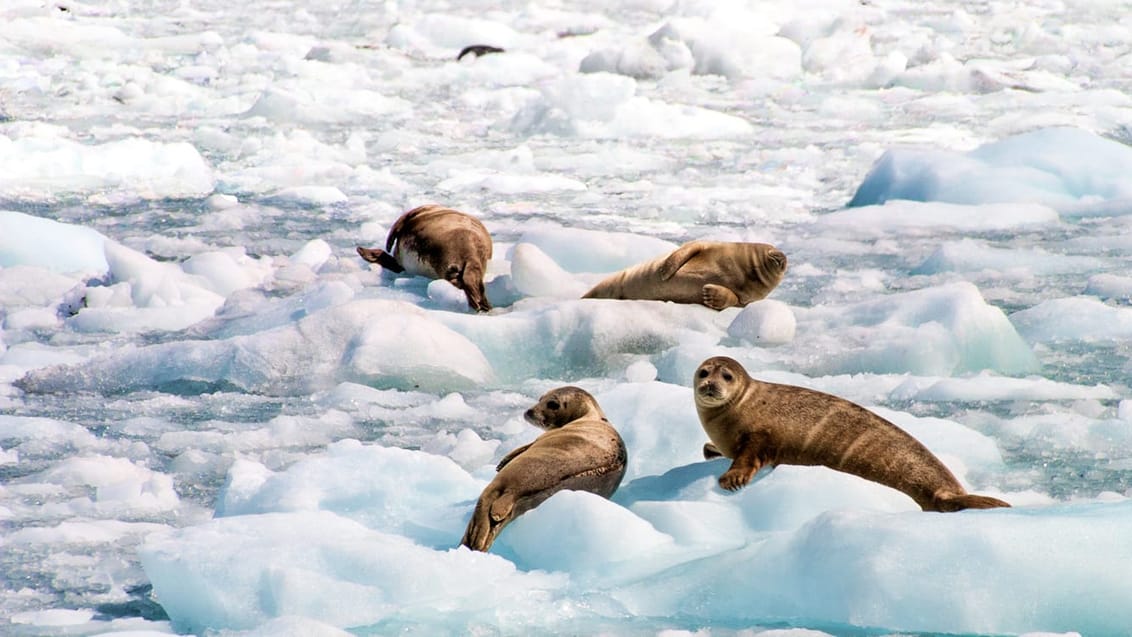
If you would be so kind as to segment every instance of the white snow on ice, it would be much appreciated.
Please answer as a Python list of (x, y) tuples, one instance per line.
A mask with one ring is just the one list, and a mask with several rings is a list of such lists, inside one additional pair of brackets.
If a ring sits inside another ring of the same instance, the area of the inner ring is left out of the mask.
[[(0, 11), (0, 634), (260, 636), (605, 634), (675, 637), (923, 634), (1114, 635), (1132, 633), (1132, 502), (1132, 101), (1127, 72), (1132, 31), (1123, 3), (923, 3), (900, 0), (541, 2), (96, 3), (9, 0)], [(1011, 501), (1013, 509), (924, 514), (903, 493), (822, 467), (778, 466), (735, 494), (716, 486), (726, 460), (705, 461), (689, 382), (699, 362), (712, 355), (734, 356), (756, 377), (832, 392), (876, 410), (930, 447), (970, 490)], [(568, 383), (592, 391), (629, 448), (627, 476), (613, 498), (563, 491), (509, 525), (487, 555), (456, 547), (475, 503), (501, 456), (539, 434), (521, 416), (544, 391)], [(668, 302), (579, 299), (598, 279), (695, 239), (773, 242), (790, 256), (786, 279), (766, 300), (721, 312)], [(486, 283), (494, 311), (475, 315), (449, 283), (390, 274), (359, 260), (355, 245), (380, 245), (400, 212), (433, 201), (480, 217), (496, 241)], [(471, 44), (499, 45), (505, 52), (454, 59)]]

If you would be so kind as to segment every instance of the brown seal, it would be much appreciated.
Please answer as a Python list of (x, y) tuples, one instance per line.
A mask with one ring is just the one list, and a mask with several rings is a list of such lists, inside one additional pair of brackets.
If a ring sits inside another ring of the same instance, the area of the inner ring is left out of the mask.
[(718, 311), (733, 306), (743, 306), (766, 297), (782, 280), (787, 266), (786, 254), (772, 245), (763, 243), (720, 242), (697, 240), (685, 244), (666, 256), (642, 263), (608, 276), (585, 294), (582, 298), (599, 298), (657, 300), (691, 304), (701, 304)]
[(487, 311), (492, 308), (485, 294), (484, 279), (487, 262), (492, 258), (492, 241), (489, 233), (479, 220), (465, 213), (438, 205), (424, 205), (405, 212), (394, 224), (387, 235), (385, 250), (357, 247), (358, 254), (365, 260), (397, 273), (405, 272), (434, 279), (444, 279), (465, 292), (469, 307), (477, 311)]
[(496, 46), (481, 44), (465, 46), (459, 53), (456, 58), (458, 62), (465, 56), (471, 54), (477, 58), (488, 54), (504, 52), (504, 49)]
[(911, 497), (924, 511), (956, 511), (961, 509), (1007, 507), (1011, 505), (995, 498), (967, 493), (947, 467), (916, 439), (892, 423), (854, 403), (835, 396), (802, 387), (762, 382), (751, 378), (739, 362), (723, 356), (706, 359), (694, 373), (694, 397), (700, 421), (711, 442), (704, 445), (704, 458), (723, 456), (732, 460), (731, 466), (719, 479), (720, 487), (734, 491), (748, 484), (760, 467), (783, 464), (821, 465), (897, 489)]
[(627, 451), (622, 439), (606, 418), (595, 399), (587, 391), (567, 385), (543, 394), (535, 406), (524, 412), (525, 420), (547, 431), (529, 444), (518, 447), (506, 455), (497, 466), (498, 474), (481, 494), (461, 542), (472, 550), (487, 551), (503, 528), (517, 517), (534, 508), (560, 490), (590, 491), (608, 499), (618, 487), (626, 471)]

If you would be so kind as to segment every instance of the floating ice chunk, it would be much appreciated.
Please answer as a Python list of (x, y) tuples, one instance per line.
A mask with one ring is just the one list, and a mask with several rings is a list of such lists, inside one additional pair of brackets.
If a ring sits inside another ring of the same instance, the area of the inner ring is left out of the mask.
[(294, 186), (281, 189), (275, 192), (271, 197), (285, 201), (305, 205), (325, 206), (347, 202), (348, 198), (339, 188), (332, 186), (306, 185), (308, 186)]
[(1047, 342), (1064, 340), (1094, 341), (1132, 338), (1132, 308), (1111, 306), (1095, 298), (1079, 296), (1045, 301), (1031, 308), (1011, 314), (1010, 319), (1025, 338), (1032, 342)]
[(871, 29), (866, 25), (857, 21), (844, 19), (837, 21), (827, 33), (802, 44), (801, 65), (806, 72), (816, 74), (829, 81), (840, 83), (861, 83), (875, 75), (881, 62), (873, 52)]
[(557, 298), (579, 298), (590, 288), (587, 284), (577, 279), (563, 269), (545, 253), (533, 244), (521, 242), (515, 245), (512, 252), (511, 275), (512, 283), (517, 291), (526, 296), (545, 296)]
[(912, 270), (911, 274), (934, 274), (947, 271), (972, 272), (991, 270), (1002, 272), (1012, 272), (1016, 271), (1039, 275), (1061, 273), (1094, 271), (1103, 267), (1104, 261), (1094, 257), (1063, 255), (1053, 254), (1041, 249), (995, 248), (971, 239), (963, 239), (957, 242), (947, 242), (930, 255), (925, 261)]
[(1083, 130), (1068, 128), (1048, 128), (1018, 135), (979, 147), (966, 154), (929, 150), (895, 149), (887, 151), (872, 168), (848, 205), (852, 207), (882, 203), (892, 199), (948, 202), (966, 204), (1028, 202), (1046, 205), (1065, 213), (1079, 214), (1100, 202), (1132, 199), (1132, 189), (1125, 176), (1132, 172), (1132, 148), (1118, 142), (1102, 138)]
[[(944, 376), (987, 369), (1006, 374), (1016, 374), (1036, 371), (1039, 366), (1037, 358), (1001, 310), (986, 303), (977, 287), (966, 281), (941, 286), (894, 294), (845, 306), (819, 306), (806, 311), (802, 321), (807, 332), (813, 334), (805, 346), (821, 351), (826, 348), (836, 353), (816, 364), (815, 373), (839, 373), (867, 371), (881, 373), (907, 372), (928, 376)], [(837, 338), (840, 344), (836, 346), (821, 344), (825, 338)], [(859, 340), (857, 346), (845, 344), (850, 340)]]
[(1132, 277), (1123, 276), (1105, 273), (1107, 274), (1096, 274), (1089, 277), (1084, 294), (1094, 295), (1106, 300), (1116, 300), (1126, 304), (1132, 303)]
[(618, 232), (607, 232), (561, 227), (546, 227), (524, 230), (518, 242), (535, 245), (568, 272), (614, 272), (668, 253), (676, 249), (677, 244), (650, 236)]
[[(0, 265), (0, 306), (10, 311), (22, 307), (32, 307), (45, 308), (58, 303), (62, 297), (78, 283), (78, 279), (58, 273), (50, 269), (38, 266), (20, 265)], [(2, 216), (0, 212), (0, 237), (4, 233)], [(4, 251), (0, 246), (0, 261)], [(1, 244), (5, 239), (0, 239)]]
[(657, 137), (667, 139), (691, 138), (708, 139), (743, 137), (752, 134), (754, 129), (748, 121), (739, 117), (700, 107), (665, 103), (634, 95), (637, 85), (631, 78), (607, 73), (589, 73), (562, 77), (544, 84), (541, 97), (527, 104), (512, 118), (511, 127), (521, 133), (530, 134), (547, 132), (562, 135), (574, 135), (586, 138)]
[(176, 264), (157, 262), (143, 254), (111, 241), (105, 241), (104, 250), (113, 283), (109, 288), (87, 288), (87, 307), (67, 320), (68, 325), (79, 331), (100, 331), (111, 332), (182, 329), (211, 316), (224, 303), (224, 297), (212, 291), (206, 281), (188, 274)]
[(275, 83), (265, 90), (247, 112), (246, 116), (259, 116), (277, 122), (287, 123), (324, 124), (362, 121), (374, 118), (387, 118), (401, 116), (411, 110), (411, 103), (401, 98), (387, 96), (372, 90), (357, 88), (335, 88), (324, 82), (299, 79)]
[(665, 40), (682, 42), (686, 45), (694, 60), (693, 73), (722, 75), (732, 79), (771, 77), (781, 79), (796, 77), (801, 73), (801, 50), (795, 42), (774, 35), (775, 27), (763, 16), (742, 10), (732, 11), (739, 5), (730, 5), (725, 9), (721, 9), (708, 19), (697, 17), (684, 17), (671, 19), (649, 37), (652, 42), (658, 44)]
[[(621, 46), (593, 51), (582, 60), (578, 69), (582, 73), (610, 72), (638, 79), (657, 79), (676, 67), (646, 39), (640, 38)], [(687, 66), (691, 67), (691, 56), (689, 52)]]
[(793, 340), (796, 329), (796, 319), (793, 312), (787, 304), (777, 300), (765, 299), (749, 305), (741, 310), (727, 328), (728, 336), (758, 345), (787, 343)]
[(315, 239), (308, 242), (290, 257), (291, 262), (305, 265), (313, 271), (318, 271), (333, 255), (332, 249), (328, 243), (321, 239)]
[(650, 382), (656, 379), (657, 375), (657, 368), (648, 361), (638, 361), (629, 365), (626, 369), (625, 375), (627, 381), (638, 383)]
[(94, 195), (111, 191), (115, 197), (148, 199), (201, 197), (213, 192), (214, 180), (211, 169), (195, 147), (185, 142), (162, 143), (141, 139), (125, 139), (97, 145), (85, 145), (64, 138), (23, 137), (14, 140), (0, 134), (0, 198), (45, 201), (68, 195)]
[(95, 611), (88, 609), (82, 609), (76, 610), (57, 608), (44, 610), (16, 613), (10, 617), (10, 623), (17, 625), (26, 625), (61, 628), (68, 626), (80, 626), (86, 624), (94, 617)]
[(97, 509), (115, 511), (125, 509), (134, 514), (139, 511), (166, 511), (176, 509), (180, 501), (174, 490), (172, 475), (158, 473), (123, 458), (99, 456), (80, 457), (71, 457), (59, 462), (38, 476), (42, 481), (67, 487), (86, 486), (95, 488), (94, 502)]
[(330, 444), (325, 453), (303, 459), (281, 472), (272, 472), (257, 463), (245, 461), (234, 464), (230, 470), (226, 486), (221, 492), (216, 513), (218, 517), (278, 512), (329, 511), (361, 523), (371, 529), (406, 536), (422, 544), (444, 547), (456, 547), (464, 529), (468, 507), (479, 495), (485, 483), (475, 479), (449, 458), (419, 451), (360, 444), (353, 439)]
[(80, 226), (63, 223), (14, 211), (0, 210), (0, 269), (20, 265), (34, 266), (60, 273), (72, 273), (97, 276), (110, 270), (103, 250), (108, 238), (96, 231)]
[(180, 265), (185, 273), (200, 277), (210, 290), (226, 298), (237, 290), (255, 287), (261, 284), (271, 275), (272, 269), (270, 259), (254, 259), (248, 256), (243, 248), (231, 248), (223, 250), (205, 252), (194, 255)]
[[(563, 618), (551, 598), (567, 584), (564, 575), (518, 572), (511, 563), (495, 555), (462, 550), (437, 551), (414, 544), (405, 538), (375, 531), (329, 512), (278, 513), (219, 518), (205, 524), (149, 537), (138, 552), (145, 572), (175, 626), (182, 631), (203, 632), (209, 629), (250, 629), (274, 618), (297, 615), (342, 628), (365, 627), (388, 621), (449, 628), (468, 621), (482, 627), (482, 608), (495, 608), (519, 598), (527, 600), (501, 620), (505, 625), (542, 626)], [(439, 618), (435, 600), (445, 599)]]
[(458, 51), (468, 45), (487, 44), (506, 49), (515, 45), (520, 39), (519, 34), (506, 24), (482, 18), (471, 18), (440, 13), (428, 13), (407, 24), (414, 32), (436, 47)]
[(925, 234), (935, 233), (940, 227), (966, 231), (981, 231), (1008, 230), (1030, 226), (1055, 224), (1059, 221), (1058, 212), (1044, 205), (1023, 203), (963, 205), (892, 200), (879, 205), (870, 205), (842, 210), (820, 216), (814, 221), (817, 225), (845, 231), (873, 235), (887, 230), (905, 232), (922, 227)]
[(643, 566), (649, 570), (654, 569), (648, 563), (674, 547), (673, 538), (656, 530), (651, 524), (619, 505), (593, 493), (578, 491), (559, 491), (537, 507), (515, 520), (498, 539), (495, 551), (510, 558), (523, 570), (569, 571), (574, 577), (604, 577), (614, 579), (633, 576)]
[(142, 388), (168, 388), (195, 391), (228, 384), (250, 392), (273, 394), (303, 393), (349, 381), (381, 386), (451, 391), (483, 384), (494, 378), (492, 368), (478, 348), (462, 336), (434, 320), (426, 311), (401, 301), (362, 300), (324, 308), (289, 324), (255, 333), (210, 341), (185, 340), (126, 350), (74, 366), (58, 366), (30, 372), (19, 383), (28, 391), (51, 392), (81, 389), (113, 393)]

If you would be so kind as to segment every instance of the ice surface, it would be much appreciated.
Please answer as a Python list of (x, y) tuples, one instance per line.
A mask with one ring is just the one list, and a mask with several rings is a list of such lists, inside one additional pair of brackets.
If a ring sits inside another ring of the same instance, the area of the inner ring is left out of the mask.
[(96, 199), (102, 191), (112, 190), (118, 200), (132, 198), (150, 199), (205, 196), (213, 190), (214, 180), (211, 168), (197, 150), (188, 143), (163, 143), (142, 139), (125, 139), (98, 145), (86, 145), (58, 136), (49, 137), (29, 136), (12, 139), (0, 133), (0, 198), (7, 200), (23, 200), (40, 201), (82, 194)]
[(981, 146), (965, 154), (915, 149), (889, 151), (879, 159), (849, 203), (850, 207), (877, 204), (894, 199), (972, 204), (1012, 202), (1037, 202), (1068, 212), (1081, 212), (1100, 202), (1132, 199), (1132, 190), (1125, 177), (1132, 168), (1132, 148), (1079, 129), (1050, 128), (1022, 134)]
[[(1117, 3), (993, 3), (826, 0), (635, 0), (623, 3), (455, 2), (101, 3), (0, 1), (0, 635), (456, 635), (596, 634), (635, 637), (816, 637), (820, 635), (1130, 634), (1132, 429), (1130, 112), (1126, 48), (1132, 29)], [(688, 387), (701, 360), (732, 355), (757, 378), (837, 393), (879, 413), (925, 443), (971, 491), (1007, 499), (1015, 509), (925, 515), (904, 493), (821, 467), (777, 466), (735, 494), (717, 487), (727, 460), (702, 460), (703, 433)], [(611, 499), (563, 491), (509, 525), (488, 555), (456, 548), (475, 501), (502, 456), (540, 434), (521, 415), (547, 390), (567, 383), (590, 390), (628, 445), (627, 477)], [(774, 242), (791, 256), (788, 275), (766, 300), (719, 312), (691, 304), (579, 299), (596, 280), (696, 239)], [(356, 245), (380, 245), (402, 211), (435, 201), (481, 217), (495, 238), (486, 284), (495, 310), (475, 314), (448, 282), (390, 274), (359, 259)], [(505, 52), (454, 59), (469, 44), (499, 45)]]
[(0, 215), (0, 267), (7, 268), (20, 265), (33, 266), (61, 273), (71, 273), (93, 275), (105, 273), (109, 269), (104, 252), (105, 236), (91, 229), (10, 210), (1, 210)]

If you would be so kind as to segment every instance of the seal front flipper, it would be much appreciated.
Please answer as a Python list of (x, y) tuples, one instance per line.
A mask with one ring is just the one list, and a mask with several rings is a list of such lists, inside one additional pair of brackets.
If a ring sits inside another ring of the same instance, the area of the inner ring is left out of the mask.
[(530, 447), (532, 443), (523, 445), (513, 450), (504, 456), (496, 466), (496, 470), (497, 472), (501, 470), (510, 462)]
[(760, 432), (743, 433), (736, 446), (735, 453), (731, 466), (719, 479), (720, 488), (730, 491), (735, 491), (747, 485), (761, 468), (768, 463), (768, 437)]
[(963, 495), (941, 496), (937, 496), (934, 503), (936, 511), (947, 512), (957, 511), (965, 509), (983, 509), (1007, 507), (1011, 507), (1010, 504), (993, 497), (974, 494), (961, 494)]
[(702, 250), (703, 246), (702, 242), (698, 241), (694, 241), (683, 245), (678, 248), (666, 257), (663, 262), (657, 269), (657, 274), (661, 280), (668, 280), (672, 278), (682, 266)]
[(358, 254), (367, 262), (376, 263), (385, 269), (398, 273), (404, 272), (404, 268), (396, 260), (393, 256), (382, 250), (366, 248), (358, 245), (357, 250)]
[(739, 297), (731, 290), (725, 287), (715, 284), (705, 284), (702, 289), (702, 301), (705, 306), (711, 309), (720, 310), (739, 304)]

